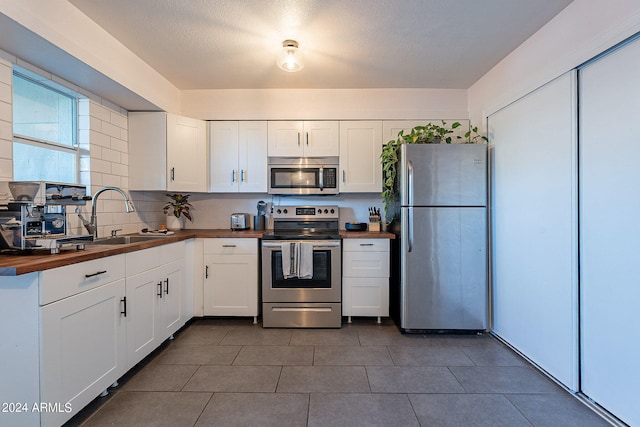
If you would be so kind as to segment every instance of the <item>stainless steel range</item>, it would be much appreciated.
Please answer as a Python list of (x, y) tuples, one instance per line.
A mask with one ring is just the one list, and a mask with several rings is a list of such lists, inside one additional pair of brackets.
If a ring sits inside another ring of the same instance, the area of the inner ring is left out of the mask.
[(341, 328), (341, 239), (338, 231), (339, 219), (339, 206), (276, 206), (273, 213), (274, 229), (263, 236), (262, 243), (262, 281), (263, 327), (334, 328)]

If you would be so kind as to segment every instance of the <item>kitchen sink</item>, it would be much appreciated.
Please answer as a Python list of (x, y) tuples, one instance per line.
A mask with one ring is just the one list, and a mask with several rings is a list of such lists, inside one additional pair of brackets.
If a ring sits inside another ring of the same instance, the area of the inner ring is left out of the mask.
[(123, 236), (104, 238), (94, 240), (87, 244), (100, 245), (121, 245), (128, 244), (137, 243), (155, 240), (164, 238), (166, 236), (144, 236), (134, 235), (132, 236)]

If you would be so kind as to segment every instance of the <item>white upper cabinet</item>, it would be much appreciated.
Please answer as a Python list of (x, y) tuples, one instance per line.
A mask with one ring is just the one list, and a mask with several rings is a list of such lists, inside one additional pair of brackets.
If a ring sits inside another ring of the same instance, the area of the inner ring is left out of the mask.
[(206, 123), (201, 120), (188, 118), (162, 112), (129, 112), (129, 190), (159, 190), (207, 192), (207, 152)]
[(207, 149), (206, 126), (205, 121), (183, 117), (167, 113), (167, 190), (178, 191), (190, 191), (203, 192), (207, 191)]
[(214, 121), (209, 123), (209, 150), (210, 158), (209, 162), (210, 192), (248, 192), (265, 193), (267, 189), (267, 121)]
[(340, 192), (382, 192), (382, 167), (380, 159), (383, 144), (382, 139), (382, 121), (340, 121)]
[(339, 156), (339, 121), (268, 121), (268, 155), (280, 157), (318, 157)]

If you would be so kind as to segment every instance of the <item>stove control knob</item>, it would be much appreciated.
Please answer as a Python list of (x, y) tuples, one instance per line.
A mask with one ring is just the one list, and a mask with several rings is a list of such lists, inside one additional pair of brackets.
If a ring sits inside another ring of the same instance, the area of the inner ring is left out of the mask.
[(317, 209), (317, 213), (320, 214), (322, 214), (322, 208), (318, 207)]
[(287, 214), (288, 212), (287, 208), (286, 210), (285, 208), (283, 211), (284, 214)]
[(328, 212), (328, 210), (326, 209), (324, 209), (324, 213), (327, 214)]
[(335, 210), (333, 209), (332, 208), (330, 212), (332, 213), (330, 214), (333, 214), (335, 213)]
[(281, 209), (277, 209), (276, 213), (277, 211), (277, 214), (281, 214), (282, 213)]

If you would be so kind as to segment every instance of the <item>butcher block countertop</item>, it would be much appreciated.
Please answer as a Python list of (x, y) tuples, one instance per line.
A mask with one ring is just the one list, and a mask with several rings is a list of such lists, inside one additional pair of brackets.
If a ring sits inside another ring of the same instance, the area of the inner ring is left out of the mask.
[(395, 234), (383, 231), (352, 231), (340, 230), (340, 234), (343, 239), (353, 238), (360, 239), (372, 239), (376, 238), (389, 239), (395, 239)]
[[(189, 229), (175, 232), (173, 235), (162, 237), (149, 241), (118, 245), (95, 245), (87, 244), (84, 250), (64, 249), (58, 254), (52, 255), (47, 251), (37, 251), (24, 255), (0, 255), (0, 276), (13, 276), (46, 270), (82, 262), (130, 252), (193, 238), (261, 238), (264, 232), (252, 230), (233, 231), (226, 229)], [(342, 238), (383, 238), (392, 239), (396, 237), (391, 233), (362, 231), (355, 232), (341, 230), (340, 234)]]

